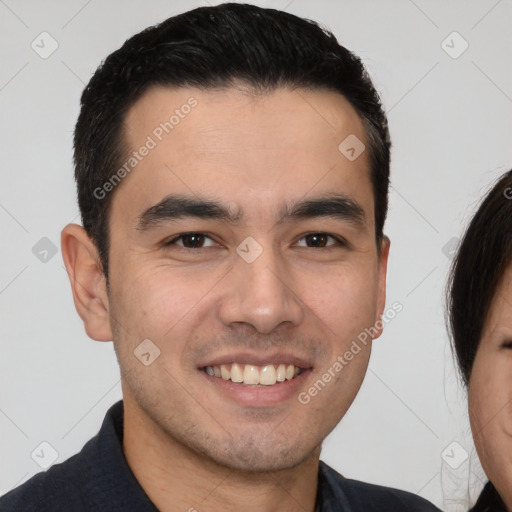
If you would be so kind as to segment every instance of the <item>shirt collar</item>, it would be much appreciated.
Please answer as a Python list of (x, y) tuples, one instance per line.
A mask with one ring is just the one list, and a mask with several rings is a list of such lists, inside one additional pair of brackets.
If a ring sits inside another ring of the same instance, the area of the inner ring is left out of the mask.
[(122, 400), (113, 405), (108, 411), (98, 435), (89, 442), (89, 449), (85, 451), (86, 468), (90, 476), (87, 480), (90, 484), (87, 492), (100, 511), (119, 512), (129, 510), (136, 510), (142, 512), (159, 512), (142, 488), (128, 465), (122, 448), (124, 411)]
[(318, 484), (315, 512), (332, 512), (342, 510), (345, 512), (352, 512), (353, 510), (340, 484), (343, 477), (322, 461), (319, 461)]

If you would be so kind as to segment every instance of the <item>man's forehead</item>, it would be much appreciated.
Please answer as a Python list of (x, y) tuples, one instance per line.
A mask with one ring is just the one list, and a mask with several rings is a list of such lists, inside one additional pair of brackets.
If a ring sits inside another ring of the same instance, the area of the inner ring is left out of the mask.
[[(278, 120), (285, 123), (292, 118), (308, 118), (308, 125), (294, 123), (286, 127), (289, 132), (309, 131), (312, 135), (314, 130), (323, 129), (327, 132), (350, 129), (353, 134), (359, 132), (364, 135), (364, 128), (361, 118), (348, 100), (337, 91), (326, 89), (307, 89), (282, 86), (270, 91), (257, 92), (249, 92), (238, 86), (228, 86), (220, 88), (173, 87), (153, 86), (143, 93), (127, 112), (125, 119), (125, 129), (128, 135), (134, 134), (141, 129), (149, 130), (144, 121), (157, 125), (171, 121), (175, 123), (176, 133), (183, 132), (186, 126), (195, 128), (199, 134), (210, 137), (229, 132), (235, 122), (239, 130), (246, 120), (250, 131), (250, 121), (259, 114), (259, 121), (263, 124), (267, 121), (269, 130), (279, 127), (271, 124)], [(191, 113), (187, 105), (193, 100), (197, 104)], [(207, 112), (216, 111), (215, 117), (208, 117)], [(180, 118), (170, 119), (175, 112)], [(179, 123), (186, 119), (188, 123)], [(181, 109), (187, 110), (183, 115)]]
[[(300, 123), (301, 119), (293, 119), (296, 110), (289, 109), (279, 124), (266, 124), (275, 111), (271, 107), (264, 116), (255, 115), (253, 124), (246, 122), (255, 111), (241, 109), (231, 122), (222, 118), (225, 112), (221, 105), (223, 101), (240, 94), (236, 89), (220, 91), (218, 98), (215, 91), (204, 92), (194, 88), (171, 89), (158, 87), (147, 92), (127, 115), (127, 141), (132, 150), (150, 144), (151, 148), (127, 179), (134, 182), (130, 196), (151, 196), (151, 200), (139, 201), (140, 211), (156, 205), (168, 193), (190, 193), (204, 197), (210, 192), (226, 199), (225, 203), (236, 199), (241, 204), (251, 196), (257, 195), (264, 204), (274, 204), (275, 218), (285, 217), (285, 211), (294, 201), (314, 191), (317, 197), (332, 191), (354, 197), (354, 189), (361, 190), (362, 182), (372, 196), (367, 155), (363, 155), (355, 161), (350, 161), (340, 151), (339, 146), (343, 139), (355, 132), (364, 139), (362, 123), (351, 107), (347, 109), (342, 96), (337, 93), (325, 96), (325, 91), (309, 92), (303, 97), (285, 89), (274, 92), (301, 106), (301, 116), (311, 122)], [(206, 115), (203, 108), (206, 104), (215, 109), (217, 117)], [(334, 104), (341, 109), (338, 118), (328, 115)], [(265, 147), (255, 144), (256, 137), (265, 142)], [(272, 107), (280, 108), (282, 101), (275, 101)], [(269, 136), (267, 126), (274, 131)], [(339, 121), (346, 114), (346, 119)], [(341, 104), (336, 103), (341, 98)]]
[(359, 158), (359, 153), (367, 144), (364, 126), (358, 115), (348, 102), (338, 93), (330, 91), (299, 91), (280, 88), (262, 99), (261, 108), (230, 103), (229, 97), (239, 97), (240, 93), (234, 88), (222, 92), (220, 99), (216, 97), (217, 91), (204, 91), (192, 88), (170, 89), (160, 87), (151, 89), (129, 112), (125, 124), (124, 148), (127, 153), (149, 144), (153, 148), (140, 167), (144, 167), (158, 155), (158, 159), (174, 169), (181, 164), (187, 166), (186, 172), (189, 176), (196, 164), (206, 171), (208, 166), (214, 167), (219, 162), (227, 168), (232, 167), (261, 176), (264, 167), (273, 169), (274, 174), (292, 170), (294, 175), (325, 174), (335, 165), (339, 167), (370, 169), (366, 153)]

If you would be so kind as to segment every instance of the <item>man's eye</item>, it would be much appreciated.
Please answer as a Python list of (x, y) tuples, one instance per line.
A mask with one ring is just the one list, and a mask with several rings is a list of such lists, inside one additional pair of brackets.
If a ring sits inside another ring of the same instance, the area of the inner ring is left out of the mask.
[(169, 241), (164, 244), (166, 247), (174, 245), (180, 246), (189, 249), (198, 249), (215, 246), (217, 245), (212, 239), (203, 233), (186, 233), (178, 236)]
[(326, 233), (310, 233), (302, 238), (297, 242), (297, 246), (307, 247), (320, 248), (330, 247), (336, 245), (342, 246), (346, 245), (342, 239)]

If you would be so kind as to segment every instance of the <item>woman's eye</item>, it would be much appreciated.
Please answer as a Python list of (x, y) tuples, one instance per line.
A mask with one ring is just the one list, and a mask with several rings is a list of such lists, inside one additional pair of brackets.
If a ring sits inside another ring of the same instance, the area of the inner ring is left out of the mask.
[(302, 238), (297, 242), (297, 246), (318, 248), (322, 248), (329, 247), (334, 245), (338, 245), (342, 246), (345, 245), (341, 239), (325, 233), (312, 233), (307, 235)]
[(217, 245), (211, 238), (206, 235), (202, 233), (188, 233), (177, 236), (163, 245), (168, 246), (177, 245), (189, 249), (198, 249), (202, 248), (215, 246)]

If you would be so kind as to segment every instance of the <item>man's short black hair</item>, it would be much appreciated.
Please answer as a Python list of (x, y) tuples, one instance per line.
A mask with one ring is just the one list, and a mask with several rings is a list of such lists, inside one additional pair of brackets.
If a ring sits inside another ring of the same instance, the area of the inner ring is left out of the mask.
[(338, 43), (333, 34), (312, 21), (300, 18), (285, 12), (246, 4), (227, 3), (214, 7), (201, 7), (170, 18), (131, 37), (121, 48), (109, 55), (96, 71), (82, 94), (80, 114), (76, 126), (74, 140), (75, 177), (83, 226), (97, 246), (103, 271), (108, 281), (109, 213), (113, 192), (98, 199), (96, 191), (105, 184), (123, 164), (129, 149), (123, 145), (123, 123), (128, 110), (151, 86), (213, 88), (225, 88), (241, 82), (258, 92), (266, 93), (281, 87), (337, 91), (347, 99), (362, 119), (367, 136), (374, 196), (376, 237), (380, 241), (387, 212), (390, 156), (390, 142), (387, 120), (378, 95), (360, 59)]
[(464, 383), (468, 385), (472, 369), (485, 323), (493, 300), (505, 272), (512, 262), (512, 170), (502, 176), (487, 194), (469, 224), (453, 261), (447, 288), (447, 312), (453, 347), (458, 361), (459, 367)]

